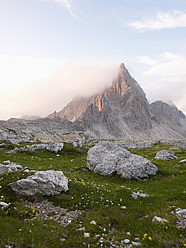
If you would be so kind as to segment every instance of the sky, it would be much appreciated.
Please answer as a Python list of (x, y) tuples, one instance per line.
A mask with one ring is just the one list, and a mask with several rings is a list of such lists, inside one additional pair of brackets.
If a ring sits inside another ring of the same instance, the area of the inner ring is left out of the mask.
[(172, 101), (176, 106), (186, 114), (186, 0), (180, 0), (71, 0), (0, 0), (0, 119), (7, 119), (11, 117), (19, 117), (25, 115), (37, 115), (44, 117), (55, 111), (59, 111), (76, 96), (88, 96), (102, 90), (105, 85), (110, 85), (117, 74), (119, 68), (119, 64), (123, 62), (130, 73), (138, 82), (145, 92), (149, 102), (160, 100), (168, 102)]

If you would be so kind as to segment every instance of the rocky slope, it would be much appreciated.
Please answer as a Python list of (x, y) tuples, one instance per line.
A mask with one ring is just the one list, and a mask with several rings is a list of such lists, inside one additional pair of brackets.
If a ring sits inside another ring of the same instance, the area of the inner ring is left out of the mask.
[(119, 70), (118, 77), (113, 83), (111, 87), (106, 89), (102, 92), (94, 96), (85, 98), (80, 98), (72, 101), (60, 112), (49, 115), (48, 117), (52, 118), (56, 116), (62, 118), (66, 117), (68, 120), (72, 121), (77, 129), (80, 128), (87, 131), (87, 133), (99, 138), (113, 138), (136, 139), (162, 139), (160, 138), (168, 139), (172, 138), (183, 139), (186, 137), (186, 116), (174, 106), (170, 106), (167, 104), (160, 101), (150, 104), (148, 102), (145, 93), (135, 79), (133, 79), (123, 64), (121, 64)]

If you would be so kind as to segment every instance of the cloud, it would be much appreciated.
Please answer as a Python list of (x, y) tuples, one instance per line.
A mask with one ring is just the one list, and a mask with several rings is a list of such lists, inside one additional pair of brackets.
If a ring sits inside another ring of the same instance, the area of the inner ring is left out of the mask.
[(35, 115), (46, 116), (55, 110), (59, 111), (75, 97), (78, 96), (89, 96), (102, 90), (104, 86), (111, 85), (112, 81), (117, 74), (119, 66), (119, 64), (115, 62), (106, 62), (102, 61), (88, 64), (83, 64), (71, 61), (66, 62), (55, 60), (38, 58), (24, 57), (0, 56), (0, 65), (2, 72), (0, 75), (0, 85), (1, 89), (0, 94), (1, 103), (0, 110), (0, 119), (6, 119), (12, 117), (18, 117), (24, 115)]
[(171, 29), (179, 27), (186, 27), (186, 12), (177, 10), (176, 11), (170, 12), (158, 12), (155, 16), (143, 19), (144, 20), (138, 20), (130, 23), (129, 26), (140, 31), (151, 30), (159, 30), (167, 28), (167, 29)]
[(151, 58), (147, 56), (138, 57), (137, 60), (140, 64), (141, 63), (147, 66), (146, 67), (138, 78), (139, 82), (141, 82), (143, 88), (147, 94), (147, 97), (152, 101), (159, 100), (170, 101), (172, 100), (176, 105), (179, 108), (186, 114), (186, 85), (185, 81), (186, 77), (186, 58), (184, 55), (169, 53), (165, 53), (160, 55), (155, 59)]
[(50, 0), (60, 4), (68, 10), (72, 16), (76, 16), (75, 15), (73, 12), (73, 7), (72, 0)]

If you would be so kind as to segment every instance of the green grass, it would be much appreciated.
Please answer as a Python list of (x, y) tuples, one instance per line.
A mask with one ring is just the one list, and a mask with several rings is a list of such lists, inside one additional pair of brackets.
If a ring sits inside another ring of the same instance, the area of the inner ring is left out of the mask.
[[(184, 229), (176, 228), (177, 217), (169, 212), (179, 207), (186, 208), (186, 199), (184, 191), (186, 190), (186, 163), (179, 164), (180, 160), (186, 158), (186, 149), (180, 148), (174, 151), (177, 155), (179, 159), (170, 161), (158, 161), (154, 160), (156, 152), (160, 150), (173, 148), (173, 145), (164, 145), (158, 144), (150, 148), (138, 149), (130, 149), (131, 152), (145, 157), (158, 166), (159, 170), (156, 176), (141, 181), (122, 179), (117, 175), (109, 176), (102, 176), (94, 173), (86, 169), (86, 159), (88, 148), (74, 148), (71, 144), (65, 143), (64, 148), (58, 156), (45, 150), (37, 150), (32, 152), (25, 150), (12, 154), (6, 152), (14, 148), (11, 144), (6, 144), (0, 147), (0, 163), (7, 160), (35, 170), (46, 170), (51, 169), (58, 170), (62, 170), (64, 174), (69, 180), (69, 191), (58, 196), (46, 196), (38, 195), (31, 197), (18, 197), (7, 184), (26, 177), (32, 173), (17, 172), (5, 173), (0, 175), (0, 196), (3, 201), (11, 203), (8, 209), (0, 210), (0, 247), (7, 245), (13, 244), (17, 247), (68, 247), (102, 247), (97, 241), (103, 236), (103, 247), (110, 247), (109, 241), (114, 237), (113, 243), (118, 244), (127, 237), (134, 242), (134, 238), (138, 238), (143, 247), (184, 247), (186, 234)], [(32, 210), (24, 206), (25, 199), (33, 202), (33, 206), (35, 201), (41, 201), (47, 199), (57, 206), (60, 206), (69, 210), (81, 210), (82, 214), (67, 227), (63, 227), (53, 220), (49, 220), (43, 221), (39, 219), (34, 220)], [(131, 192), (140, 190), (144, 193), (150, 194), (150, 198), (143, 198), (139, 197), (135, 201), (131, 196)], [(169, 220), (169, 224), (152, 224), (152, 218), (156, 215)], [(84, 238), (84, 232), (90, 232), (90, 238)], [(90, 225), (91, 220), (96, 220), (97, 225)], [(85, 231), (76, 231), (81, 227), (85, 227)], [(64, 242), (60, 242), (62, 238), (66, 238)], [(121, 209), (121, 206), (126, 206), (126, 209)], [(131, 237), (126, 233), (131, 232)], [(147, 234), (145, 238), (143, 234)]]

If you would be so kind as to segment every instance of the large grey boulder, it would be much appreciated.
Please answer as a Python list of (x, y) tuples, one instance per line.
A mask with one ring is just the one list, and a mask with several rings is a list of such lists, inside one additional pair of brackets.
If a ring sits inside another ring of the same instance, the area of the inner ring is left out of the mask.
[(63, 190), (64, 192), (68, 191), (68, 180), (64, 175), (62, 171), (59, 171), (50, 170), (46, 171), (39, 171), (34, 174), (35, 175), (29, 176), (25, 179), (22, 179), (8, 185), (15, 191), (15, 192), (21, 195), (33, 195), (37, 193), (40, 193), (44, 195), (59, 195)]
[(155, 175), (158, 170), (156, 166), (146, 159), (141, 156), (135, 155), (115, 144), (111, 142), (105, 141), (106, 142), (101, 142), (96, 145), (88, 151), (87, 162), (87, 167), (96, 173), (99, 173), (103, 175), (110, 175), (115, 172), (123, 178), (133, 179), (131, 178), (138, 179), (147, 177), (150, 175)]
[(160, 150), (162, 151), (158, 151), (155, 157), (156, 160), (164, 160), (168, 161), (171, 160), (179, 158), (175, 155), (175, 153), (174, 152), (165, 150)]
[(48, 146), (47, 150), (51, 152), (57, 153), (61, 151), (63, 148), (63, 143), (55, 142), (51, 142)]
[(5, 165), (4, 164), (0, 164), (0, 174), (7, 172), (18, 171), (16, 170), (21, 170), (24, 168), (20, 165), (17, 165), (17, 164), (9, 162), (9, 164)]

